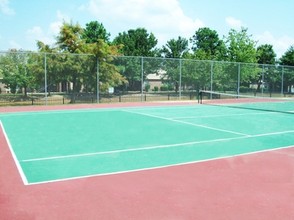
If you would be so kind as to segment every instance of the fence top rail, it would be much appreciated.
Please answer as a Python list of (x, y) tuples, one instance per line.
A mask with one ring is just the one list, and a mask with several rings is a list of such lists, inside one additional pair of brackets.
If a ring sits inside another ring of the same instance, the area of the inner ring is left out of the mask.
[[(228, 61), (208, 60), (201, 60), (182, 58), (174, 58), (154, 57), (134, 56), (114, 56), (110, 55), (109, 57), (118, 58), (128, 58), (147, 59), (152, 59), (171, 60), (183, 61), (196, 62), (200, 62), (217, 63), (225, 64), (244, 65), (251, 65), (262, 66), (278, 68), (293, 68), (294, 70), (294, 66), (287, 65), (273, 64), (263, 64), (255, 63), (235, 62)], [(95, 56), (94, 54), (86, 53), (74, 53), (54, 52), (46, 52), (26, 51), (4, 51), (0, 50), (0, 54), (18, 54), (16, 53), (23, 54), (30, 54), (57, 55), (64, 55), (83, 56)]]
[(82, 53), (81, 54), (75, 53), (67, 53), (61, 52), (57, 53), (51, 52), (42, 52), (26, 51), (0, 51), (1, 54), (19, 54), (17, 53), (22, 54), (39, 54), (48, 55), (46, 54), (53, 55), (71, 55), (76, 56), (74, 55), (79, 56), (95, 56), (94, 54)]

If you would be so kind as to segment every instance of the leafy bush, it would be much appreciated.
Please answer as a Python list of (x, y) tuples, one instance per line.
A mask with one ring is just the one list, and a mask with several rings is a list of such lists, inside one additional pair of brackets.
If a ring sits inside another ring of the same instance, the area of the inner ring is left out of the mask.
[(168, 91), (168, 86), (167, 85), (163, 85), (160, 87), (160, 91)]
[(174, 90), (174, 88), (172, 84), (165, 84), (160, 87), (160, 91), (170, 91)]
[(150, 84), (146, 84), (145, 86), (145, 90), (147, 93), (150, 89)]

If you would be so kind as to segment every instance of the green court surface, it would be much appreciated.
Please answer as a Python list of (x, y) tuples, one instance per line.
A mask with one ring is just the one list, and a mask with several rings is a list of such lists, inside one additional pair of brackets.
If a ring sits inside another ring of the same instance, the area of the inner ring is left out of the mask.
[(142, 170), (164, 167), (210, 160), (238, 155), (290, 147), (294, 145), (293, 102), (276, 104), (268, 103), (268, 108), (273, 108), (273, 105), (279, 105), (279, 110), (265, 111), (255, 107), (262, 104), (250, 104), (234, 105), (230, 107), (205, 105), (146, 107), (71, 110), (15, 113), (0, 114), (1, 125), (11, 151), (21, 176), (25, 184), (33, 184), (102, 175)]

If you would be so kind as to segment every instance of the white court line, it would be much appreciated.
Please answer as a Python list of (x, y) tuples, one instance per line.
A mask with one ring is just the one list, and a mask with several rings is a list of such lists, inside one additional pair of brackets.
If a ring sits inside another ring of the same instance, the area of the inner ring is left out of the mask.
[(192, 126), (205, 128), (207, 129), (219, 131), (223, 132), (228, 133), (239, 135), (246, 136), (251, 136), (248, 134), (242, 133), (228, 130), (222, 129), (220, 129), (204, 125), (196, 124), (179, 120), (175, 119), (167, 118), (159, 116), (143, 113), (136, 112), (125, 110), (121, 110), (124, 112), (132, 113), (133, 114), (137, 114), (150, 117), (157, 118), (165, 120), (179, 123), (183, 124), (187, 124)]
[(8, 138), (7, 134), (1, 121), (0, 122), (0, 128), (1, 128), (7, 143), (10, 151), (14, 160), (21, 177), (24, 184), (24, 185), (28, 185), (28, 182), (26, 177), (18, 160), (14, 152), (10, 142)]
[(21, 116), (41, 115), (54, 114), (67, 114), (74, 113), (72, 114), (81, 113), (85, 113), (89, 112), (90, 113), (114, 111), (121, 111), (121, 109), (141, 110), (146, 108), (151, 109), (156, 109), (177, 108), (192, 108), (190, 109), (196, 108), (200, 108), (200, 106), (196, 105), (186, 105), (188, 106), (182, 105), (163, 105), (161, 106), (128, 106), (116, 107), (96, 108), (71, 109), (51, 110), (41, 110), (22, 112), (0, 112), (0, 117)]
[(165, 148), (169, 148), (173, 147), (184, 146), (200, 144), (208, 143), (221, 142), (233, 140), (244, 139), (259, 137), (266, 136), (279, 135), (281, 134), (294, 133), (294, 130), (291, 130), (287, 131), (277, 132), (261, 134), (246, 136), (229, 138), (225, 138), (212, 140), (208, 140), (191, 142), (182, 143), (176, 144), (162, 145), (154, 146), (139, 148), (132, 148), (120, 150), (106, 151), (80, 154), (76, 154), (61, 156), (47, 157), (39, 158), (35, 158), (22, 160), (19, 162), (30, 162), (39, 161), (52, 160), (69, 158), (80, 157), (90, 156), (99, 155), (113, 154), (118, 153), (127, 152), (140, 151), (156, 149)]
[(242, 138), (244, 137), (236, 137), (232, 138), (227, 138), (211, 140), (199, 141), (191, 142), (176, 144), (162, 145), (154, 146), (139, 148), (132, 148), (120, 150), (107, 151), (79, 154), (67, 155), (63, 156), (47, 157), (42, 158), (30, 159), (21, 160), (21, 162), (41, 161), (46, 160), (50, 160), (67, 158), (80, 157), (97, 155), (101, 155), (119, 153), (126, 152), (139, 151), (155, 149), (166, 148), (181, 146), (197, 144), (206, 143), (220, 142), (223, 141), (238, 139)]
[(170, 119), (178, 119), (176, 120), (183, 119), (189, 119), (206, 118), (223, 117), (240, 116), (255, 115), (272, 114), (279, 114), (275, 112), (267, 112), (265, 113), (245, 113), (233, 114), (229, 114), (215, 115), (211, 115), (199, 116), (183, 117), (175, 117)]
[(181, 162), (179, 163), (166, 165), (150, 167), (146, 168), (134, 169), (123, 171), (116, 171), (112, 172), (89, 175), (85, 175), (73, 177), (44, 181), (29, 183), (29, 185), (34, 185), (50, 183), (57, 182), (67, 181), (72, 180), (76, 180), (86, 178), (96, 177), (103, 176), (112, 175), (125, 174), (133, 172), (138, 172), (151, 170), (165, 168), (180, 166), (185, 166), (185, 165), (201, 163), (212, 161), (221, 160), (236, 157), (238, 157), (250, 155), (275, 151), (286, 149), (294, 147), (293, 145), (289, 145), (291, 146), (287, 146), (271, 149), (269, 149), (251, 152), (247, 153), (231, 155), (229, 156), (225, 156), (214, 158), (205, 159), (201, 160), (185, 162)]
[(90, 108), (88, 109), (74, 109), (56, 110), (51, 110), (37, 111), (19, 112), (6, 112), (0, 113), (0, 117), (4, 117), (19, 116), (30, 116), (41, 115), (60, 114), (71, 114), (86, 113), (90, 113), (107, 112), (116, 111), (120, 111), (120, 109), (116, 108), (101, 108), (93, 109), (95, 108)]

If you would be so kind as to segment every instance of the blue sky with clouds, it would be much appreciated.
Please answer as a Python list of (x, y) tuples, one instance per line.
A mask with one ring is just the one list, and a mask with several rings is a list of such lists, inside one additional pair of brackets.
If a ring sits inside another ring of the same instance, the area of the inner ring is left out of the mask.
[(63, 21), (78, 23), (82, 26), (91, 21), (97, 20), (103, 24), (107, 31), (111, 33), (111, 38), (114, 38), (118, 33), (139, 27), (144, 27), (150, 32), (154, 33), (159, 41), (159, 46), (165, 44), (168, 40), (181, 36), (189, 39), (199, 27), (208, 27), (217, 31), (221, 38), (228, 33), (231, 28), (238, 30), (242, 27), (248, 28), (248, 33), (260, 44), (272, 44), (279, 58), (290, 46), (294, 44), (293, 12), (294, 4), (293, 0), (218, 0), (110, 0), (6, 0), (0, 0), (0, 50), (7, 50), (13, 48), (27, 50), (37, 50), (36, 45), (36, 40), (40, 40), (48, 44), (53, 44), (56, 36)]

